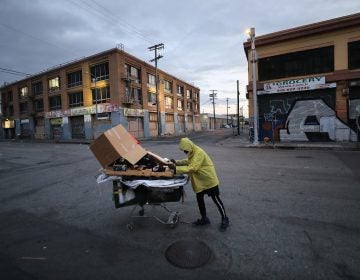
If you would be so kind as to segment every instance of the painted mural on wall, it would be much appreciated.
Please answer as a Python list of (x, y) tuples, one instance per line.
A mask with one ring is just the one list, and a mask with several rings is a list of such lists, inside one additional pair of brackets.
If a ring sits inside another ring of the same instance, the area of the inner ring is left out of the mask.
[[(260, 95), (258, 99), (259, 109), (259, 135), (260, 141), (266, 137), (276, 140), (280, 140), (280, 130), (285, 128), (287, 118), (290, 111), (297, 100), (304, 100), (306, 99), (313, 100), (313, 98), (320, 99), (324, 100), (331, 108), (335, 108), (335, 89), (328, 89), (326, 90), (317, 90), (298, 92), (295, 94), (292, 92), (277, 94), (272, 94)], [(314, 97), (310, 99), (310, 91), (312, 97)]]
[(311, 100), (296, 100), (287, 117), (284, 129), (280, 129), (280, 141), (317, 141), (321, 140), (344, 141), (356, 141), (356, 132), (351, 129), (336, 116), (336, 112), (321, 99), (315, 99)]

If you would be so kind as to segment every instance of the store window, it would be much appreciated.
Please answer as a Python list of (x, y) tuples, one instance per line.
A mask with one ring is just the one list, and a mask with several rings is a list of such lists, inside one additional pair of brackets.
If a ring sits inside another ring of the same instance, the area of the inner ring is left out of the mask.
[(320, 74), (332, 72), (334, 71), (334, 45), (326, 47), (291, 53), (262, 58), (259, 59), (258, 63), (259, 81), (278, 79), (297, 76)]
[(360, 41), (356, 41), (348, 43), (348, 68), (351, 69), (359, 69), (360, 67)]

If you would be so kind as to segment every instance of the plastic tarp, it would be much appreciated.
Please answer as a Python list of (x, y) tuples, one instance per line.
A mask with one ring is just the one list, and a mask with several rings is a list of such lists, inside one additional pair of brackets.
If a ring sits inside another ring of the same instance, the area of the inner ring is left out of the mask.
[(97, 182), (98, 184), (103, 183), (109, 181), (117, 180), (124, 184), (125, 185), (130, 188), (135, 189), (139, 186), (142, 185), (146, 187), (158, 187), (169, 188), (183, 186), (188, 182), (188, 175), (185, 174), (180, 176), (176, 176), (172, 178), (166, 179), (142, 179), (128, 180), (124, 180), (123, 181), (122, 176), (109, 176), (105, 174), (102, 173), (97, 176)]

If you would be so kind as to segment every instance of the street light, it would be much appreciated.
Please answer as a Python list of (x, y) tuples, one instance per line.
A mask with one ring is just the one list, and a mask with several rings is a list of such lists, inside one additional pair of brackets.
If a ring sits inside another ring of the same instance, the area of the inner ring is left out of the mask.
[(256, 73), (256, 67), (257, 57), (255, 45), (255, 28), (253, 27), (248, 30), (247, 29), (247, 33), (250, 37), (251, 43), (251, 55), (252, 71), (253, 91), (253, 105), (254, 125), (254, 139), (253, 144), (257, 145), (258, 143), (259, 145), (258, 136), (258, 111), (257, 100)]

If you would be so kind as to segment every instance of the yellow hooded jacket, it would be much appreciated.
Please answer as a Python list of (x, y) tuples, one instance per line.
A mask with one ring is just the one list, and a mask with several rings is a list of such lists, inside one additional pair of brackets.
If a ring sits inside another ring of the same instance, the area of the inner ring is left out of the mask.
[(194, 192), (198, 193), (207, 189), (217, 186), (219, 183), (214, 164), (206, 152), (201, 148), (193, 143), (188, 137), (180, 139), (179, 149), (183, 151), (188, 151), (188, 158), (186, 159), (176, 161), (176, 174), (181, 174), (185, 173), (189, 174)]

